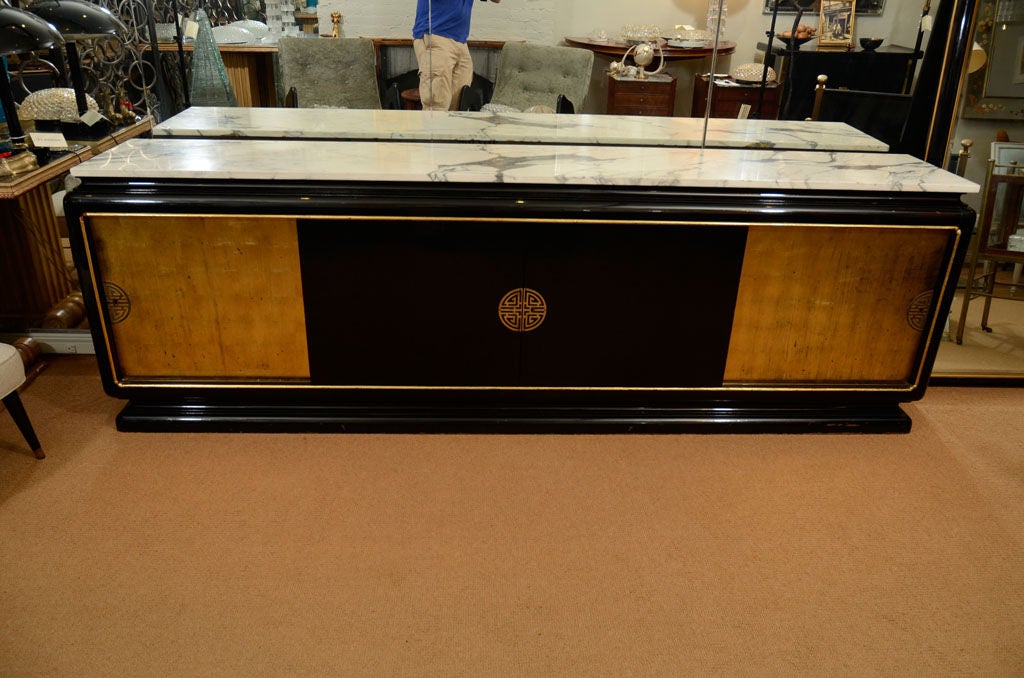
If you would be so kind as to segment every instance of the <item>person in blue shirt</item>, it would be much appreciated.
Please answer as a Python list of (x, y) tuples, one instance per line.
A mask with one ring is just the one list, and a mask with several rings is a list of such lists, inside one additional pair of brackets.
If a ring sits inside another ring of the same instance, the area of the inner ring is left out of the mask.
[(417, 9), (413, 32), (413, 45), (418, 65), (420, 80), (419, 94), (424, 110), (453, 110), (457, 108), (462, 87), (472, 83), (473, 67), (467, 43), (470, 30), (471, 14), (475, 0), (417, 0)]

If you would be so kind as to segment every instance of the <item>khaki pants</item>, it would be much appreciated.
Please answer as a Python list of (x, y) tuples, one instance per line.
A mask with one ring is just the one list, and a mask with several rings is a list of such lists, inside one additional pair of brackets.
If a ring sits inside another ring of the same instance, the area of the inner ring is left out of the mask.
[(423, 110), (457, 110), (462, 87), (472, 84), (473, 66), (467, 45), (442, 36), (427, 34), (413, 41), (413, 45), (418, 64), (420, 80), (419, 92)]

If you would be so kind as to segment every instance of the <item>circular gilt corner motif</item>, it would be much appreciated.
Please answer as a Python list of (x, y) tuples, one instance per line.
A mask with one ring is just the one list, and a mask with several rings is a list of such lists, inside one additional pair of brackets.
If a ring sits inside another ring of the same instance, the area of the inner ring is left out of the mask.
[(547, 310), (547, 304), (543, 296), (535, 290), (528, 288), (515, 288), (506, 293), (499, 302), (498, 311), (499, 318), (503, 326), (514, 332), (529, 332), (540, 326), (546, 318)]
[(913, 298), (907, 311), (907, 321), (910, 327), (914, 330), (920, 332), (925, 330), (935, 291), (929, 290), (919, 294)]
[(131, 301), (126, 291), (122, 288), (114, 283), (108, 281), (104, 283), (104, 294), (106, 302), (106, 307), (112, 324), (116, 324), (122, 322), (130, 315), (131, 309)]

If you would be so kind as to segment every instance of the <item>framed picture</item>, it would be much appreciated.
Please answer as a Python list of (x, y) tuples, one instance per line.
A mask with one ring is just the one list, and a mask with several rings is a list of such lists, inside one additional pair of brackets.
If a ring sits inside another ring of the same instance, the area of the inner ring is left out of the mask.
[(855, 10), (856, 0), (821, 0), (819, 13), (818, 40), (818, 50), (844, 50), (849, 48), (853, 41)]

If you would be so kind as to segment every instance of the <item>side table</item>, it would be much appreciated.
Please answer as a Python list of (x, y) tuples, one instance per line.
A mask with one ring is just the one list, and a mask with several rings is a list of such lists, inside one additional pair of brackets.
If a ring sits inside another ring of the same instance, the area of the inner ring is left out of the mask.
[(662, 116), (673, 116), (676, 91), (676, 77), (665, 74), (651, 75), (644, 79), (626, 78), (616, 75), (609, 74), (608, 86), (607, 113), (619, 115)]
[(422, 104), (419, 92), (419, 87), (402, 90), (400, 93), (400, 97), (403, 110), (422, 110)]
[(315, 36), (319, 35), (318, 15), (316, 12), (310, 13), (295, 11), (294, 16), (304, 34)]
[[(752, 118), (755, 114), (759, 119), (777, 119), (779, 111), (779, 95), (781, 88), (777, 83), (768, 83), (765, 89), (762, 105), (763, 110), (757, 115), (761, 85), (738, 83), (730, 86), (715, 86), (713, 92), (710, 117), (721, 118), (737, 118), (742, 104), (750, 104)], [(694, 81), (694, 90), (691, 111), (691, 117), (703, 117), (708, 100), (709, 78), (704, 75), (697, 75)]]

